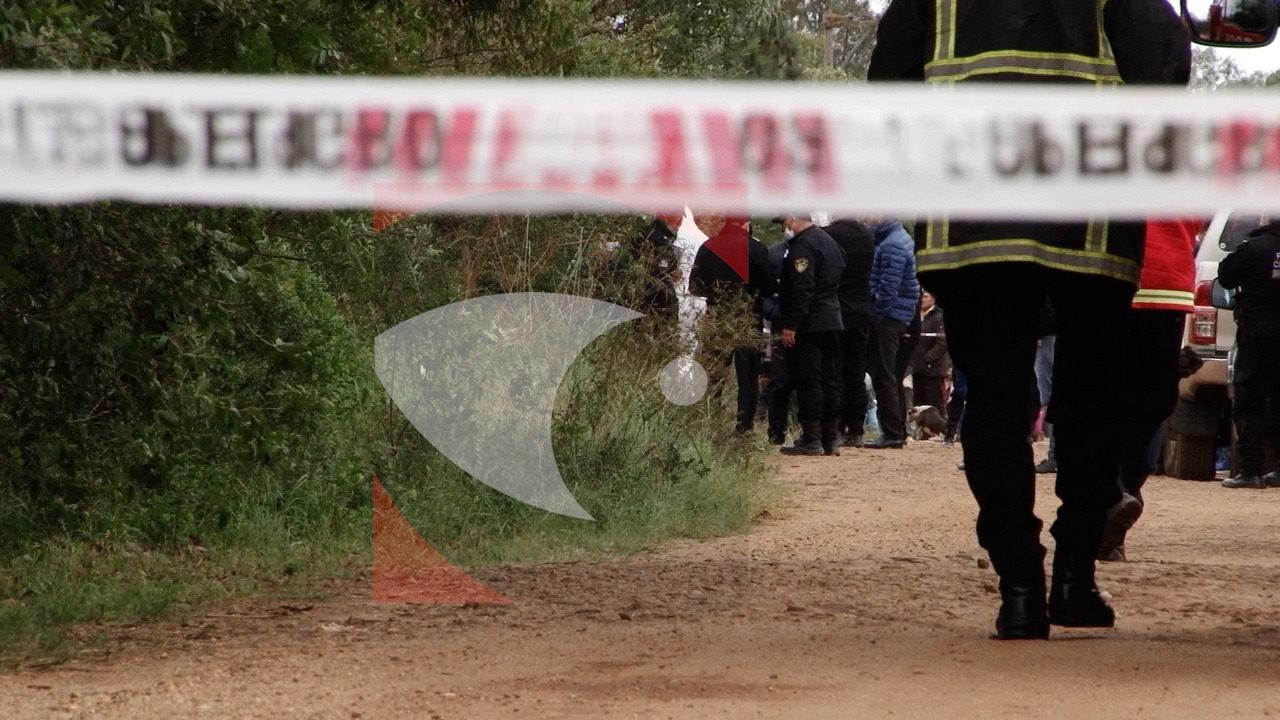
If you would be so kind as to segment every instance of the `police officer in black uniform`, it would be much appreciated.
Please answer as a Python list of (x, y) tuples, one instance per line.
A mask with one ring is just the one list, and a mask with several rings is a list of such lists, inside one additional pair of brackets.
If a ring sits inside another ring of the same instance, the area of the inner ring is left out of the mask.
[(1276, 411), (1280, 413), (1280, 225), (1272, 223), (1253, 231), (1238, 249), (1220, 262), (1219, 281), (1226, 288), (1240, 288), (1236, 296), (1237, 346), (1233, 383), (1234, 395), (1233, 416), (1238, 438), (1236, 449), (1240, 472), (1222, 483), (1227, 488), (1259, 488), (1280, 486), (1280, 466), (1264, 475), (1264, 425), (1268, 398)]
[(833, 239), (806, 216), (785, 215), (773, 219), (794, 235), (783, 263), (780, 282), (781, 336), (797, 396), (798, 414), (802, 434), (793, 444), (782, 448), (782, 453), (797, 455), (838, 455), (841, 393), (840, 360), (840, 344), (843, 327), (838, 292), (845, 264), (843, 252)]

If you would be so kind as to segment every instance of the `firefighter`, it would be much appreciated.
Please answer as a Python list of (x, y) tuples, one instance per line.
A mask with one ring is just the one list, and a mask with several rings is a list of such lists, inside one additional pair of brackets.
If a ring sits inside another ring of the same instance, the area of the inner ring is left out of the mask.
[(1237, 346), (1233, 380), (1234, 403), (1232, 412), (1237, 434), (1236, 452), (1239, 463), (1239, 474), (1222, 482), (1227, 488), (1259, 488), (1280, 486), (1280, 466), (1264, 475), (1264, 425), (1268, 398), (1274, 408), (1280, 411), (1280, 225), (1271, 223), (1254, 230), (1237, 250), (1222, 260), (1219, 266), (1219, 282), (1226, 288), (1239, 288), (1236, 298)]
[(1119, 502), (1108, 510), (1107, 521), (1098, 550), (1098, 560), (1124, 562), (1126, 534), (1142, 514), (1145, 504), (1141, 490), (1150, 472), (1149, 448), (1160, 427), (1176, 407), (1180, 370), (1180, 350), (1187, 315), (1194, 308), (1195, 256), (1196, 237), (1204, 225), (1203, 219), (1152, 219), (1147, 222), (1143, 270), (1122, 346), (1124, 357), (1124, 383), (1119, 466), (1119, 480), (1123, 493)]
[[(1005, 639), (1048, 638), (1050, 624), (1071, 627), (1111, 627), (1115, 614), (1095, 587), (1095, 557), (1108, 510), (1122, 499), (1117, 481), (1120, 380), (1107, 354), (1096, 352), (1097, 328), (1124, 328), (1141, 265), (1144, 224), (1093, 219), (1079, 222), (960, 222), (932, 216), (917, 234), (917, 265), (921, 280), (947, 314), (949, 348), (955, 366), (969, 378), (963, 449), (966, 477), (979, 506), (978, 537), (1000, 578), (1001, 606), (996, 619), (996, 638)], [(924, 81), (940, 84), (968, 81), (1084, 83), (1101, 86), (1123, 83), (1186, 83), (1190, 69), (1190, 36), (1166, 0), (893, 0), (880, 21), (868, 75), (872, 81)], [(1037, 320), (1046, 297), (1052, 302), (1059, 321), (1052, 414), (1057, 438), (1057, 493), (1062, 502), (1051, 531), (1056, 540), (1052, 582), (1046, 603), (1041, 522), (1034, 512), (1035, 474), (1026, 416), (1032, 386)]]

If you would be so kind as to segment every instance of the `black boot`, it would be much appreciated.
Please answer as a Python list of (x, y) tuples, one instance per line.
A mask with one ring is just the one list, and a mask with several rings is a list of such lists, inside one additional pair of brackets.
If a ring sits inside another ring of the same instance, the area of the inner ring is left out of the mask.
[(1002, 602), (996, 621), (996, 638), (1002, 640), (1045, 639), (1049, 638), (1049, 622), (1046, 608), (1044, 578), (1042, 574), (1037, 582), (1033, 580), (1015, 581), (1001, 580), (1000, 586)]
[(1048, 618), (1051, 624), (1067, 627), (1105, 628), (1114, 626), (1115, 614), (1097, 589), (1094, 572), (1094, 558), (1096, 553), (1081, 554), (1055, 551), (1053, 575), (1049, 596)]
[(839, 424), (838, 420), (822, 422), (822, 432), (821, 443), (825, 455), (830, 456), (840, 456), (840, 448), (842, 444), (842, 439), (839, 429)]
[(820, 426), (818, 422), (804, 423), (802, 435), (794, 441), (793, 445), (780, 448), (781, 454), (792, 455), (821, 456), (825, 453), (820, 433)]

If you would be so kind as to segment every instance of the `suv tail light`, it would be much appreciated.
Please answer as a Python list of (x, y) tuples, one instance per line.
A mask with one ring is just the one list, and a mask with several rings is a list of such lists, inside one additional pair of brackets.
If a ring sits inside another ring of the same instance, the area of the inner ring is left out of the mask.
[(1195, 309), (1192, 317), (1189, 341), (1192, 345), (1215, 345), (1217, 338), (1217, 309), (1212, 307), (1212, 281), (1202, 281), (1195, 287), (1194, 300)]

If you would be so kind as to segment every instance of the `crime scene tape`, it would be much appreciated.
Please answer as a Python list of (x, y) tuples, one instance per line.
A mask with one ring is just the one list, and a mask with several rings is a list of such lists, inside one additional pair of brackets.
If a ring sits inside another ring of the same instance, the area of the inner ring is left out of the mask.
[(1175, 89), (973, 84), (954, 86), (612, 80), (594, 81), (2, 72), (0, 76), (0, 201), (63, 203), (110, 199), (155, 203), (466, 212), (559, 212), (694, 207), (758, 215), (820, 208), (847, 213), (1064, 218), (1101, 214), (1128, 216), (1205, 214), (1224, 207), (1265, 211), (1280, 203), (1280, 92), (1196, 93)]

